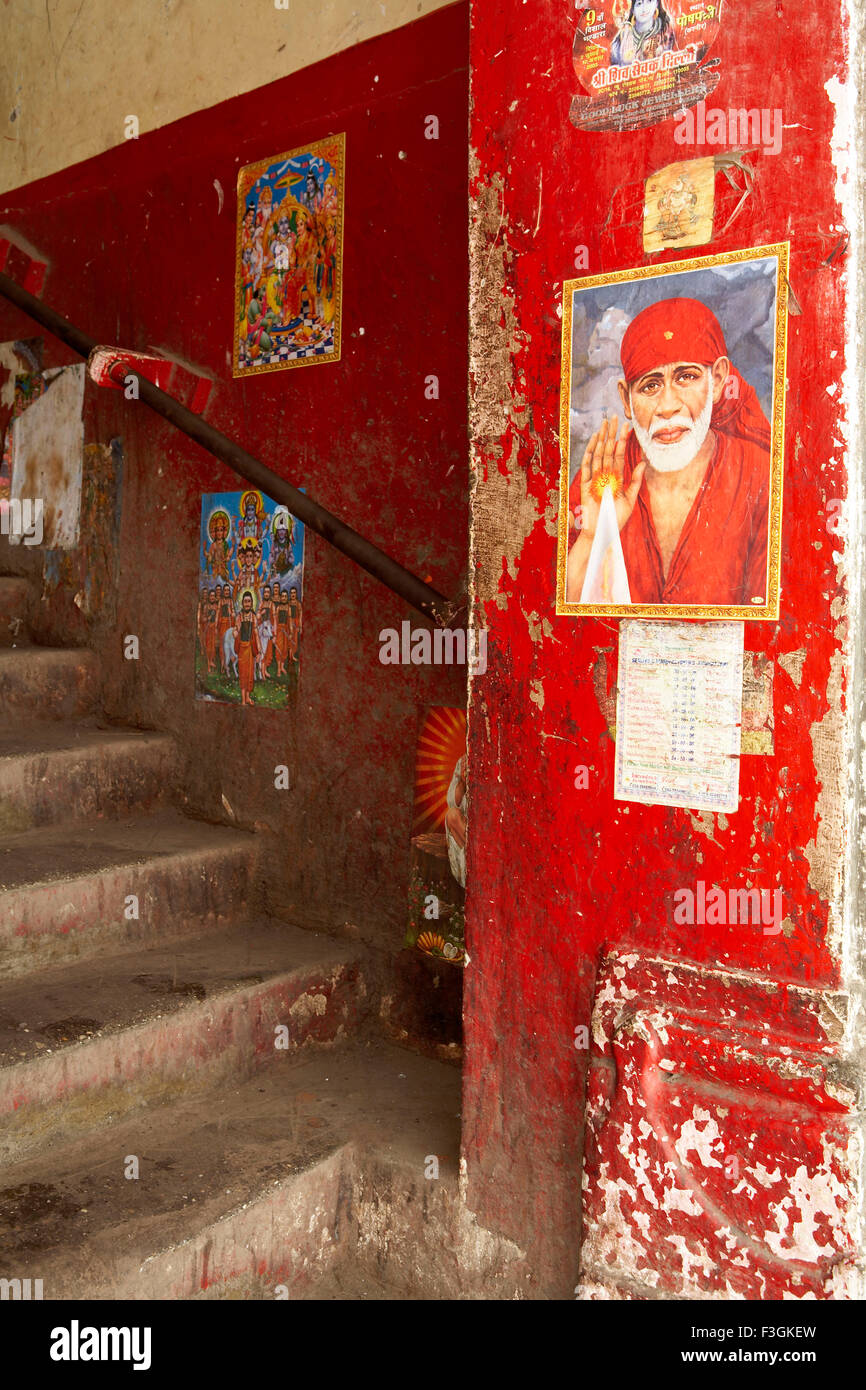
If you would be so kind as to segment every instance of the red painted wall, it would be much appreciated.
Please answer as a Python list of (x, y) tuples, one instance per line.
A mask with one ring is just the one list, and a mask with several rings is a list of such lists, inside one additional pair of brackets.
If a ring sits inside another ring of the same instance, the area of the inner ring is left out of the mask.
[[(464, 1145), (469, 1201), (483, 1223), (509, 1234), (526, 1252), (531, 1292), (569, 1294), (578, 1277), (584, 1142), (590, 1183), (584, 1210), (598, 1250), (605, 1251), (600, 1177), (627, 1126), (643, 1119), (620, 1083), (652, 1066), (652, 1042), (603, 1038), (592, 1057), (574, 1046), (576, 1028), (590, 1023), (603, 952), (617, 946), (699, 964), (699, 985), (686, 972), (679, 995), (720, 1019), (734, 993), (725, 969), (754, 972), (755, 991), (737, 987), (737, 1010), (808, 1053), (829, 1044), (804, 1003), (798, 1032), (783, 1010), (803, 999), (762, 981), (829, 989), (840, 983), (839, 953), (829, 942), (829, 899), (842, 838), (832, 790), (843, 758), (839, 683), (844, 599), (824, 521), (827, 499), (845, 495), (835, 394), (845, 350), (842, 312), (845, 260), (830, 152), (833, 109), (823, 85), (836, 71), (842, 43), (840, 11), (757, 1), (724, 24), (714, 49), (723, 77), (711, 103), (782, 108), (786, 128), (781, 155), (757, 157), (754, 190), (731, 227), (706, 252), (791, 238), (791, 281), (803, 314), (790, 320), (781, 622), (747, 625), (746, 645), (775, 659), (775, 757), (744, 759), (739, 813), (698, 823), (686, 812), (613, 803), (613, 747), (603, 706), (613, 682), (617, 623), (554, 617), (562, 281), (574, 275), (574, 246), (588, 246), (590, 273), (641, 264), (640, 187), (647, 174), (687, 153), (673, 139), (674, 122), (627, 134), (581, 134), (571, 126), (573, 13), (567, 8), (505, 0), (475, 6), (473, 31), (471, 388), (475, 470), (473, 575), (479, 620), (489, 627), (488, 670), (475, 681), (470, 723), (470, 840)], [(212, 372), (218, 384), (207, 417), (449, 594), (461, 585), (465, 562), (465, 227), (466, 9), (462, 4), (265, 89), (193, 117), (4, 199), (0, 216), (52, 260), (44, 298), (99, 339), (167, 349)], [(68, 593), (49, 605), (45, 635), (98, 640), (105, 660), (106, 707), (114, 717), (177, 732), (191, 808), (220, 819), (224, 794), (240, 820), (265, 836), (270, 905), (311, 925), (357, 920), (371, 941), (395, 943), (402, 927), (416, 722), (422, 704), (461, 702), (461, 673), (379, 665), (377, 631), (411, 615), (375, 583), (309, 535), (300, 703), (286, 716), (198, 705), (191, 699), (199, 493), (233, 486), (233, 475), (132, 405), (89, 392), (88, 440), (124, 439), (125, 466), (117, 627), (108, 637), (87, 632)], [(236, 167), (337, 129), (348, 134), (343, 362), (235, 384), (229, 377)], [(675, 928), (672, 892), (697, 880), (741, 887), (747, 876), (769, 887), (781, 881), (789, 927), (783, 935)], [(651, 1254), (618, 1267), (644, 1288), (657, 1273), (661, 1292), (695, 1292), (664, 1243), (673, 1229), (685, 1244), (708, 1240), (700, 1214), (659, 1217), (648, 1198), (625, 1211), (623, 1228), (648, 1220)], [(823, 1099), (803, 1089), (807, 1159), (821, 1150)], [(758, 1090), (738, 1034), (724, 1083)], [(748, 1161), (773, 1161), (771, 1125), (761, 1114)], [(766, 1297), (770, 1282), (756, 1262), (743, 1275), (742, 1296)], [(0, 305), (0, 336), (31, 334), (29, 323)], [(121, 633), (139, 633), (143, 660), (122, 662)], [(603, 977), (652, 991), (651, 971), (619, 977), (610, 963)], [(275, 763), (292, 764), (293, 791), (273, 791)], [(440, 375), (440, 401), (424, 401), (427, 374)], [(440, 141), (424, 141), (426, 115), (439, 115)], [(606, 1079), (613, 1088), (609, 1126), (600, 1125)], [(589, 790), (575, 789), (574, 767), (590, 767)], [(680, 1060), (698, 1051), (684, 1024)], [(770, 1218), (754, 1203), (759, 1237)], [(68, 359), (49, 342), (49, 366)], [(782, 1259), (775, 1286), (794, 1277)], [(710, 1249), (724, 1271), (729, 1249)]]
[[(465, 226), (468, 9), (458, 5), (273, 84), (190, 117), (5, 197), (0, 217), (51, 261), (42, 298), (101, 342), (167, 350), (215, 378), (207, 419), (448, 595), (466, 585), (466, 230)], [(106, 634), (88, 631), (68, 592), (56, 595), (41, 617), (44, 640), (97, 642), (103, 656), (106, 710), (119, 721), (170, 730), (178, 736), (189, 808), (221, 821), (224, 795), (241, 826), (256, 826), (265, 838), (265, 881), (272, 910), (308, 925), (339, 929), (348, 920), (376, 944), (399, 946), (404, 928), (416, 732), (422, 709), (430, 703), (462, 704), (466, 673), (457, 669), (381, 666), (377, 633), (414, 616), (403, 603), (308, 531), (299, 703), (284, 714), (204, 704), (192, 699), (200, 494), (242, 486), (231, 473), (145, 409), (89, 386), (86, 401), (87, 441), (123, 440), (124, 472), (117, 625)], [(237, 167), (340, 130), (346, 132), (346, 199), (342, 361), (234, 382), (231, 375)], [(0, 303), (0, 338), (34, 334), (33, 324)], [(122, 660), (123, 633), (139, 635), (141, 660)], [(48, 367), (72, 358), (50, 337), (45, 343)], [(274, 766), (290, 765), (292, 790), (274, 790)], [(439, 400), (424, 399), (427, 375), (439, 376)], [(438, 116), (439, 140), (425, 140), (425, 117)]]
[[(830, 148), (835, 113), (824, 84), (842, 69), (844, 42), (841, 8), (770, 3), (729, 7), (713, 51), (722, 79), (707, 105), (781, 108), (785, 129), (781, 154), (754, 156), (755, 188), (728, 230), (704, 247), (653, 258), (642, 251), (643, 179), (669, 162), (715, 153), (675, 143), (673, 120), (633, 133), (583, 133), (571, 126), (573, 7), (503, 2), (473, 5), (471, 119), (473, 219), (472, 422), (477, 490), (474, 501), (474, 568), (479, 618), (489, 629), (489, 671), (473, 681), (470, 720), (472, 823), (468, 941), (464, 1139), (470, 1201), (484, 1222), (509, 1234), (528, 1252), (537, 1288), (568, 1294), (577, 1280), (588, 1053), (574, 1048), (576, 1025), (589, 1025), (600, 959), (607, 948), (627, 948), (824, 989), (840, 984), (839, 950), (830, 941), (828, 897), (842, 854), (842, 825), (832, 798), (842, 759), (843, 676), (839, 670), (846, 603), (827, 526), (827, 500), (845, 496), (838, 390), (844, 358), (844, 237)], [(791, 284), (803, 313), (790, 319), (780, 622), (746, 624), (746, 647), (775, 659), (775, 755), (742, 759), (739, 812), (725, 818), (613, 801), (614, 745), (602, 705), (614, 693), (618, 622), (555, 616), (555, 590), (562, 284), (568, 278), (791, 239)], [(759, 928), (680, 928), (673, 923), (673, 892), (698, 880), (726, 887), (782, 886), (786, 926), (781, 936), (765, 937)], [(651, 1254), (625, 1272), (638, 1281), (661, 1270), (661, 1291), (689, 1291), (665, 1241), (676, 1221), (645, 1202)], [(768, 990), (749, 1005), (751, 1025), (765, 1012), (771, 1038), (781, 1036)], [(716, 976), (713, 1008), (721, 1018), (729, 991)], [(778, 662), (795, 652), (803, 658), (802, 680)], [(576, 790), (574, 768), (590, 767), (589, 790)], [(574, 271), (575, 246), (588, 247), (589, 266)], [(634, 1099), (627, 1116), (637, 1126), (644, 1103)], [(758, 1280), (744, 1296), (774, 1296)], [(720, 1243), (716, 1255), (723, 1270), (733, 1257)]]

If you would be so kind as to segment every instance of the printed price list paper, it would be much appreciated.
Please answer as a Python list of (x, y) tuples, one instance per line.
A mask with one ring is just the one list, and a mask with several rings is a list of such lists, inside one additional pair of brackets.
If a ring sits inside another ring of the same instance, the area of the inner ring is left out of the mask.
[(682, 623), (623, 620), (620, 629), (615, 787), (615, 799), (720, 812), (737, 811), (742, 707), (744, 624), (740, 622)]

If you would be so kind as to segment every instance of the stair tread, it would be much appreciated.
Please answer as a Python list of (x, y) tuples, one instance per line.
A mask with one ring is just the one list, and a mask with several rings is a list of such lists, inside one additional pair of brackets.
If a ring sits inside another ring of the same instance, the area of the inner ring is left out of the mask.
[(65, 660), (71, 663), (79, 662), (84, 658), (95, 664), (97, 659), (95, 654), (90, 648), (66, 647), (56, 647), (40, 645), (26, 645), (21, 648), (0, 648), (0, 665), (13, 663), (24, 657), (30, 663), (37, 661), (47, 664), (51, 661)]
[(59, 722), (53, 723), (20, 721), (11, 726), (0, 729), (0, 759), (24, 757), (44, 753), (110, 749), (128, 746), (142, 748), (156, 746), (172, 746), (174, 741), (170, 735), (153, 731), (119, 727), (102, 728), (95, 725), (89, 726), (83, 722)]
[(8, 891), (87, 876), (128, 864), (141, 864), (174, 856), (218, 852), (252, 844), (254, 838), (250, 833), (226, 826), (193, 820), (171, 810), (163, 810), (154, 814), (115, 821), (100, 820), (27, 830), (4, 838), (0, 845), (0, 890)]
[(325, 971), (358, 958), (358, 947), (265, 918), (240, 927), (190, 936), (42, 970), (0, 985), (0, 1071), (120, 1032), (225, 993), (299, 971)]
[[(136, 1274), (150, 1256), (177, 1248), (274, 1188), (303, 1179), (316, 1165), (347, 1146), (423, 1174), (427, 1155), (439, 1155), (441, 1179), (455, 1183), (459, 1145), (460, 1074), (455, 1069), (383, 1043), (357, 1043), (314, 1056), (269, 1063), (250, 1079), (202, 1096), (178, 1099), (138, 1113), (109, 1128), (3, 1170), (0, 1194), (0, 1247), (21, 1277), (43, 1277), (45, 1299), (73, 1296), (84, 1286), (88, 1298), (114, 1297), (119, 1273)], [(127, 1155), (137, 1155), (141, 1166), (138, 1181), (123, 1176)]]

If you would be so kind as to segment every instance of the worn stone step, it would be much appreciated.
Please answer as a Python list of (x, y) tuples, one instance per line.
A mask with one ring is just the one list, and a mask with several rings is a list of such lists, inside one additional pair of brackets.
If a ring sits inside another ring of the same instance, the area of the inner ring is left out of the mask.
[(22, 714), (29, 720), (72, 719), (90, 714), (96, 706), (99, 686), (97, 657), (90, 650), (25, 646), (20, 648), (0, 648), (0, 716), (5, 726)]
[(16, 975), (56, 962), (227, 924), (255, 908), (253, 882), (258, 846), (252, 834), (188, 819), (170, 810), (118, 822), (101, 821), (79, 826), (54, 826), (4, 837), (0, 842), (0, 977)]
[[(0, 1177), (0, 1277), (43, 1279), (43, 1298), (138, 1299), (354, 1297), (356, 1287), (416, 1288), (416, 1296), (456, 1293), (457, 1286), (426, 1265), (426, 1246), (448, 1246), (447, 1262), (470, 1250), (466, 1278), (482, 1266), (491, 1289), (510, 1266), (513, 1249), (489, 1241), (459, 1209), (457, 1186), (460, 1079), (454, 1068), (385, 1045), (356, 1043), (343, 1048), (275, 1059), (244, 1082), (228, 1082), (212, 1095), (187, 1097), (128, 1117), (114, 1126), (6, 1169)], [(389, 1176), (378, 1188), (378, 1207), (365, 1201), (365, 1172), (374, 1167)], [(439, 1178), (427, 1178), (429, 1155), (440, 1155)], [(427, 1218), (431, 1229), (419, 1248), (417, 1232)], [(412, 1229), (399, 1213), (413, 1210)]]
[(0, 987), (0, 1165), (84, 1128), (102, 1125), (135, 1108), (250, 1074), (260, 1063), (312, 1042), (334, 1042), (359, 1026), (368, 1013), (370, 992), (361, 970), (362, 948), (268, 921), (43, 972), (29, 980), (11, 981)]
[(29, 645), (30, 639), (28, 622), (33, 590), (29, 581), (25, 578), (0, 575), (0, 647), (18, 647)]
[(173, 791), (176, 781), (177, 751), (173, 740), (165, 734), (123, 729), (99, 729), (80, 724), (14, 722), (11, 727), (0, 728), (0, 834), (8, 834), (50, 824), (118, 817), (154, 809)]

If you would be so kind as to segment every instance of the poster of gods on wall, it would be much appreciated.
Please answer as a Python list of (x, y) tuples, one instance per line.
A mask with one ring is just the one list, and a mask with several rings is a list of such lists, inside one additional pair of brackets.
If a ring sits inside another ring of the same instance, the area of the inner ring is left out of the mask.
[(575, 28), (572, 54), (574, 70), (582, 88), (572, 101), (570, 120), (582, 130), (620, 130), (637, 129), (662, 121), (695, 105), (716, 89), (720, 79), (718, 59), (708, 57), (724, 18), (729, 18), (730, 6), (720, 0), (617, 0), (594, 0), (593, 5), (576, 4)]
[(563, 288), (560, 510), (556, 612), (560, 614), (624, 616), (670, 619), (778, 619), (783, 462), (788, 243), (571, 280)]
[(426, 712), (419, 734), (416, 763), (414, 815), (410, 865), (409, 914), (405, 945), (435, 958), (461, 965), (465, 962), (464, 918), (469, 801), (467, 761), (467, 723), (465, 710), (447, 707), (433, 707)]
[(284, 709), (298, 685), (303, 606), (304, 526), (284, 508), (255, 489), (202, 496), (195, 667), (197, 700)]
[(344, 134), (340, 134), (241, 168), (238, 175), (234, 350), (233, 369), (235, 377), (340, 360), (344, 175)]

